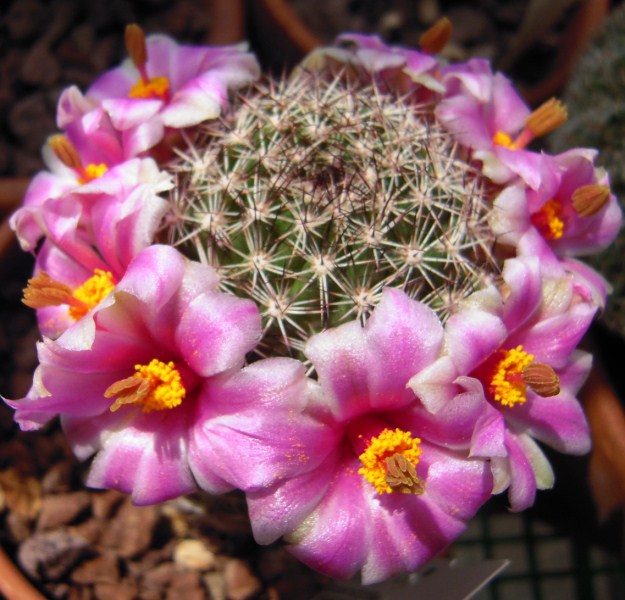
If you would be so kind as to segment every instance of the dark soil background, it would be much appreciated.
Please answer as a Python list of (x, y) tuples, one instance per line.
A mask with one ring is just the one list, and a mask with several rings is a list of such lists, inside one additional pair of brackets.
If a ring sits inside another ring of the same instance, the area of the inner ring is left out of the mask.
[[(82, 484), (88, 465), (76, 463), (56, 423), (36, 434), (19, 432), (12, 419), (12, 411), (0, 404), (0, 544), (47, 597), (75, 599), (233, 599), (257, 598), (278, 599), (373, 597), (372, 592), (349, 590), (301, 566), (279, 544), (261, 549), (252, 540), (242, 499), (236, 493), (216, 499), (201, 497), (179, 499), (160, 506), (137, 508), (118, 492), (86, 490)], [(40, 149), (46, 138), (56, 130), (54, 118), (57, 96), (67, 85), (76, 84), (84, 90), (99, 73), (124, 58), (123, 31), (126, 23), (137, 22), (148, 32), (165, 31), (182, 42), (202, 43), (219, 25), (211, 20), (210, 0), (92, 0), (4, 0), (0, 5), (0, 177), (29, 177), (42, 168)], [(529, 1), (449, 1), (293, 0), (293, 6), (320, 37), (330, 40), (338, 31), (355, 30), (377, 32), (391, 42), (415, 46), (419, 35), (439, 14), (448, 14), (456, 28), (448, 53), (456, 59), (479, 54), (496, 60), (509, 56), (508, 73), (526, 90), (544, 79), (554, 63), (572, 9), (565, 11), (556, 25), (525, 48), (520, 59), (510, 59), (509, 50)], [(39, 337), (32, 311), (21, 304), (21, 292), (32, 268), (32, 259), (13, 246), (0, 263), (0, 394), (17, 399), (27, 392), (36, 363), (35, 343)], [(575, 461), (562, 468), (578, 473), (569, 480), (575, 486), (584, 463)], [(592, 508), (583, 496), (578, 504), (582, 521)], [(251, 40), (263, 39), (252, 23), (248, 23)]]

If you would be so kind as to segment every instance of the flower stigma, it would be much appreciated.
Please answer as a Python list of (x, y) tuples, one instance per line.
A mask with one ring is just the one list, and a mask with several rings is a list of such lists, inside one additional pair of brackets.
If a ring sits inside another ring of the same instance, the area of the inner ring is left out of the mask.
[(545, 239), (552, 240), (560, 239), (564, 233), (564, 223), (560, 217), (560, 205), (555, 199), (551, 199), (537, 212), (531, 216), (532, 223), (538, 230)]
[(158, 359), (152, 359), (147, 365), (135, 364), (135, 374), (127, 378), (115, 382), (104, 391), (105, 398), (116, 398), (110, 409), (113, 413), (123, 405), (136, 403), (142, 405), (143, 412), (159, 411), (174, 408), (181, 404), (186, 394), (186, 390), (182, 382), (182, 377), (172, 361), (166, 363)]
[(422, 441), (418, 438), (413, 438), (410, 433), (397, 428), (393, 431), (385, 428), (379, 435), (372, 438), (364, 452), (358, 456), (363, 466), (359, 469), (358, 473), (374, 486), (378, 494), (397, 492), (420, 495), (424, 492), (425, 482), (419, 478), (414, 468), (418, 464), (421, 451), (419, 446)]

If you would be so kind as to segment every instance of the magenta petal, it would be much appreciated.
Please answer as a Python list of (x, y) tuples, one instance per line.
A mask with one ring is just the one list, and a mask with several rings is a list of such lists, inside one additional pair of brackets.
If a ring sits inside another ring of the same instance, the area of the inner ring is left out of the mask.
[(458, 372), (466, 374), (471, 372), (498, 348), (506, 338), (507, 332), (505, 325), (499, 317), (484, 311), (467, 308), (456, 313), (449, 318), (445, 328), (445, 337), (446, 349)]
[(261, 321), (258, 309), (253, 301), (218, 292), (208, 291), (191, 301), (181, 316), (176, 328), (176, 341), (187, 364), (197, 373), (205, 378), (231, 368), (242, 367), (246, 353), (255, 347), (261, 336)]
[(407, 385), (411, 388), (421, 403), (427, 410), (433, 413), (437, 412), (448, 403), (452, 401), (454, 397), (458, 392), (458, 387), (455, 382), (459, 374), (453, 361), (448, 355), (443, 355), (437, 360), (420, 371), (410, 379)]
[(533, 468), (517, 438), (514, 434), (508, 432), (506, 435), (506, 446), (508, 450), (508, 457), (510, 473), (510, 485), (508, 493), (511, 510), (515, 512), (519, 512), (528, 508), (533, 505), (536, 493), (536, 477)]
[(285, 539), (292, 544), (288, 548), (298, 559), (315, 569), (333, 577), (348, 578), (358, 572), (365, 562), (372, 542), (371, 535), (372, 523), (368, 503), (372, 501), (370, 487), (365, 490), (362, 477), (358, 474), (355, 459), (350, 459), (350, 450), (345, 450), (338, 468), (340, 476), (334, 478), (322, 500), (305, 521)]
[(503, 277), (509, 287), (510, 292), (505, 299), (502, 318), (509, 331), (514, 331), (525, 323), (536, 313), (540, 306), (543, 290), (541, 277), (540, 264), (537, 258), (532, 257), (505, 260), (503, 270)]
[(586, 378), (590, 369), (592, 357), (588, 353), (576, 352), (566, 370), (560, 374), (561, 392), (558, 396), (544, 398), (532, 393), (527, 402), (507, 412), (507, 416), (514, 422), (519, 424), (524, 428), (534, 437), (561, 452), (580, 455), (589, 452), (591, 443), (589, 428), (583, 408), (574, 395), (579, 389)]
[(305, 354), (312, 362), (317, 372), (318, 378), (324, 392), (326, 404), (338, 421), (344, 421), (367, 412), (370, 407), (367, 380), (368, 375), (367, 348), (364, 330), (356, 320), (312, 336), (306, 345)]
[(573, 395), (563, 392), (557, 396), (549, 398), (543, 398), (537, 395), (516, 411), (512, 417), (513, 421), (524, 425), (533, 437), (547, 444), (562, 453), (581, 455), (586, 454), (591, 448), (590, 432), (584, 411), (579, 403)]
[(155, 318), (160, 310), (168, 303), (177, 291), (183, 276), (186, 262), (183, 256), (172, 247), (163, 245), (155, 245), (147, 248), (137, 256), (129, 266), (124, 277), (117, 286), (116, 291), (126, 292), (141, 301), (149, 312), (149, 316)]
[(358, 460), (345, 457), (340, 468), (341, 476), (334, 479), (326, 495), (317, 508), (287, 539), (292, 545), (290, 549), (299, 559), (316, 569), (334, 577), (347, 578), (362, 569), (363, 584), (375, 583), (403, 570), (413, 570), (423, 565), (444, 548), (465, 529), (465, 520), (471, 518), (491, 493), (492, 479), (486, 462), (478, 460), (471, 461), (442, 452), (424, 443), (422, 460), (417, 467), (418, 475), (425, 479), (425, 493), (420, 496), (397, 494), (379, 496), (372, 487), (357, 474)]
[(271, 487), (246, 493), (249, 514), (255, 539), (260, 544), (269, 544), (298, 527), (315, 508), (327, 492), (329, 486), (335, 477), (340, 453), (335, 451), (329, 454), (321, 465), (312, 471), (290, 477)]
[(193, 491), (196, 486), (187, 463), (186, 435), (188, 427), (189, 411), (181, 407), (166, 412), (156, 411), (146, 414), (140, 414), (129, 422), (114, 413), (103, 414), (97, 422), (73, 420), (66, 423), (66, 433), (70, 442), (83, 446), (90, 437), (97, 436), (100, 448), (92, 464), (86, 484), (97, 488), (115, 489), (132, 495), (133, 504), (142, 505), (158, 503)]
[(302, 364), (292, 359), (273, 358), (258, 361), (240, 371), (207, 381), (201, 394), (201, 401), (192, 443), (192, 469), (203, 477), (205, 473), (215, 473), (222, 479), (245, 491), (255, 491), (281, 480), (315, 469), (336, 446), (340, 432), (314, 419), (304, 411), (312, 396), (319, 393), (317, 385), (307, 378)]
[(443, 327), (437, 315), (424, 304), (410, 299), (404, 292), (391, 288), (384, 288), (380, 301), (365, 327), (368, 354), (367, 371), (371, 407), (376, 410), (397, 408), (412, 401), (414, 396), (406, 390), (406, 385), (411, 377), (437, 358), (442, 347)]

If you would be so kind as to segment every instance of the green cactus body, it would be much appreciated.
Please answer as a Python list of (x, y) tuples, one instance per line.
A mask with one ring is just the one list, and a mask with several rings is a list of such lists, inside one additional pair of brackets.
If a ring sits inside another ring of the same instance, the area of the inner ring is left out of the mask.
[(438, 126), (426, 107), (408, 106), (402, 99), (384, 94), (371, 84), (302, 73), (288, 80), (270, 81), (239, 97), (231, 113), (219, 123), (207, 126), (174, 167), (179, 178), (171, 243), (184, 247), (187, 254), (217, 268), (223, 289), (256, 301), (264, 317), (264, 335), (259, 352), (299, 356), (309, 335), (358, 317), (363, 322), (375, 306), (384, 286), (393, 286), (429, 304), (443, 319), (458, 301), (489, 279), (496, 268), (490, 252), (493, 240), (486, 223), (489, 206), (479, 173), (460, 156), (451, 137)]

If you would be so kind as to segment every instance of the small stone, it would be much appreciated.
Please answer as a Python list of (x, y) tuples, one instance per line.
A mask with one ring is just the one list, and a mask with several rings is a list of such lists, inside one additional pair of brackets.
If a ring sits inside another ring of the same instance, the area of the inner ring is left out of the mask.
[(43, 497), (41, 509), (37, 525), (38, 530), (52, 529), (69, 524), (87, 511), (91, 503), (91, 499), (89, 493), (85, 491), (72, 492), (74, 493), (50, 495)]
[(22, 65), (20, 73), (20, 79), (26, 84), (46, 87), (50, 87), (60, 80), (61, 68), (58, 58), (51, 51), (47, 45), (37, 43), (28, 53)]
[(259, 557), (258, 568), (259, 573), (264, 580), (271, 581), (277, 578), (285, 572), (289, 572), (299, 565), (298, 561), (281, 546), (275, 546), (264, 550)]
[(223, 572), (212, 572), (204, 575), (202, 579), (206, 588), (208, 589), (211, 600), (226, 600), (226, 585)]
[(262, 585), (260, 581), (252, 572), (248, 564), (242, 560), (233, 558), (226, 563), (224, 571), (224, 577), (226, 592), (226, 597), (230, 600), (245, 600), (252, 597), (262, 589)]
[(41, 148), (46, 139), (56, 128), (54, 109), (48, 105), (47, 99), (44, 93), (34, 93), (16, 102), (10, 111), (8, 120), (11, 131), (16, 137), (24, 148), (38, 156)]
[(420, 23), (427, 26), (431, 25), (442, 15), (438, 0), (419, 0), (414, 2), (416, 15)]
[(119, 567), (117, 557), (112, 553), (105, 553), (92, 559), (82, 562), (79, 566), (75, 568), (71, 574), (71, 578), (73, 582), (80, 584), (111, 583), (116, 583), (119, 578)]
[(120, 492), (113, 490), (104, 490), (102, 491), (97, 491), (92, 494), (92, 511), (94, 516), (99, 518), (106, 519), (110, 517), (118, 506), (122, 503), (126, 496)]
[(45, 24), (46, 14), (46, 9), (39, 0), (16, 0), (11, 5), (3, 20), (10, 39), (16, 42), (24, 42), (34, 38), (43, 30)]
[(487, 38), (492, 25), (490, 19), (485, 15), (483, 11), (467, 6), (458, 6), (450, 9), (446, 15), (452, 23), (453, 27), (452, 40), (460, 45), (475, 43)]
[(57, 581), (63, 578), (77, 562), (86, 557), (90, 551), (88, 542), (83, 538), (61, 530), (36, 534), (25, 540), (18, 548), (18, 562), (30, 576), (36, 579), (42, 578), (51, 581)]
[(127, 578), (115, 583), (97, 583), (94, 588), (95, 596), (98, 600), (136, 600), (139, 596), (139, 588), (135, 582)]
[(142, 589), (147, 590), (161, 591), (167, 588), (176, 571), (176, 567), (173, 563), (168, 561), (155, 566), (155, 567), (146, 571), (142, 579)]
[(41, 481), (42, 489), (44, 494), (60, 494), (68, 492), (70, 490), (73, 465), (66, 461), (61, 461), (51, 466), (51, 468), (46, 472)]
[(137, 507), (131, 504), (130, 498), (126, 500), (120, 508), (116, 516), (111, 520), (109, 528), (105, 530), (102, 539), (102, 543), (118, 550), (119, 555), (125, 558), (130, 558), (140, 555), (150, 547), (154, 534), (155, 527), (158, 519), (158, 514), (156, 506)]
[(78, 535), (84, 538), (92, 545), (97, 544), (100, 540), (104, 531), (108, 525), (106, 521), (96, 518), (91, 518), (76, 525), (69, 527), (68, 530), (73, 534)]
[(5, 528), (12, 541), (16, 543), (20, 543), (28, 539), (32, 532), (31, 522), (17, 512), (13, 511), (9, 511), (5, 521)]
[(205, 600), (205, 592), (202, 585), (199, 573), (192, 571), (176, 571), (173, 576), (167, 591), (166, 600), (178, 600), (182, 598), (186, 600)]
[(176, 565), (193, 570), (200, 571), (205, 571), (211, 569), (215, 566), (215, 555), (201, 540), (187, 539), (178, 543), (174, 550), (174, 561)]

